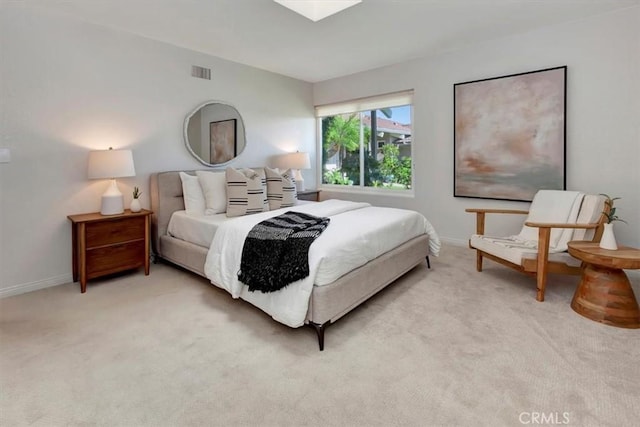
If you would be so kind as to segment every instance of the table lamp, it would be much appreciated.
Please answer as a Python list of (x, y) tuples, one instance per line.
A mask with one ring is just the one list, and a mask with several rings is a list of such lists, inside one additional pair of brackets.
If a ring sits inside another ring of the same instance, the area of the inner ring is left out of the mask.
[(304, 180), (300, 171), (302, 169), (311, 169), (310, 157), (308, 153), (304, 152), (297, 152), (295, 153), (291, 153), (279, 156), (279, 164), (281, 169), (292, 169), (296, 183), (296, 191), (304, 191)]
[(131, 150), (114, 150), (110, 147), (109, 150), (92, 151), (89, 153), (88, 170), (88, 179), (111, 179), (110, 185), (102, 196), (101, 207), (101, 215), (112, 215), (124, 213), (124, 208), (123, 195), (119, 190), (116, 183), (116, 178), (135, 176), (135, 169)]

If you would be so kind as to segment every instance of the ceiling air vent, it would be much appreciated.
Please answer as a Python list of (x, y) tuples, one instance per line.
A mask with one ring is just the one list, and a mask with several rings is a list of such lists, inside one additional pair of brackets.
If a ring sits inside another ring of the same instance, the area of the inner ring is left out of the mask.
[(193, 77), (211, 80), (211, 69), (206, 68), (194, 65), (193, 67), (192, 65), (192, 74), (191, 74)]

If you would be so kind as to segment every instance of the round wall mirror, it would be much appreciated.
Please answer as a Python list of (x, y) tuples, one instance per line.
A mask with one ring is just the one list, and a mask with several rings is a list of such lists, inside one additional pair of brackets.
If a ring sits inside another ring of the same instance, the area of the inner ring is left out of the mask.
[(199, 106), (186, 117), (184, 125), (184, 137), (186, 146), (190, 153), (200, 162), (208, 166), (218, 166), (228, 163), (240, 154), (244, 149), (246, 144), (243, 120), (237, 110), (232, 106), (219, 101), (210, 101)]

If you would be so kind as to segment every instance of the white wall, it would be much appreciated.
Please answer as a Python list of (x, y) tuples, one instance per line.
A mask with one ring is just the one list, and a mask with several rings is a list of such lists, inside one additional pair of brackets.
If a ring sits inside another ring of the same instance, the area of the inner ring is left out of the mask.
[[(314, 84), (314, 103), (318, 105), (411, 88), (415, 89), (414, 123), (415, 198), (405, 198), (358, 195), (348, 197), (384, 205), (401, 206), (419, 210), (426, 215), (444, 240), (464, 244), (475, 229), (475, 217), (464, 212), (465, 207), (526, 208), (529, 204), (488, 200), (453, 198), (453, 83), (468, 81), (564, 65), (568, 65), (567, 150), (567, 188), (593, 193), (605, 193), (623, 198), (617, 202), (619, 213), (630, 224), (616, 223), (615, 230), (618, 242), (640, 248), (640, 6), (589, 19), (477, 45), (431, 57)], [(489, 234), (503, 220), (504, 216), (490, 219), (488, 225)], [(323, 191), (323, 198), (347, 196), (342, 194)], [(518, 230), (513, 221), (508, 224), (512, 231)]]
[[(100, 210), (100, 196), (106, 187), (107, 181), (88, 181), (86, 174), (88, 152), (92, 149), (129, 148), (133, 150), (137, 177), (118, 180), (128, 206), (133, 186), (141, 187), (143, 207), (148, 207), (148, 176), (153, 171), (204, 168), (188, 152), (184, 145), (182, 132), (184, 118), (198, 105), (208, 100), (224, 100), (238, 108), (246, 126), (247, 148), (231, 166), (267, 165), (270, 156), (296, 150), (314, 152), (315, 132), (311, 84), (288, 78), (184, 49), (45, 12), (30, 9), (21, 2), (3, 2), (0, 11), (1, 147), (11, 148), (12, 163), (0, 164), (0, 296), (71, 281), (71, 227), (66, 215)], [(212, 68), (212, 81), (190, 77), (192, 64)], [(305, 171), (305, 179), (310, 187), (316, 185), (313, 171)]]
[[(90, 149), (132, 148), (138, 176), (119, 180), (127, 205), (135, 184), (143, 190), (142, 206), (148, 207), (148, 177), (151, 172), (172, 169), (203, 168), (184, 148), (182, 129), (184, 117), (205, 100), (225, 100), (239, 109), (245, 123), (248, 146), (234, 165), (243, 166), (267, 164), (270, 156), (287, 151), (315, 151), (314, 105), (411, 88), (415, 88), (414, 132), (415, 198), (358, 196), (352, 197), (380, 204), (414, 208), (426, 214), (444, 239), (462, 244), (474, 228), (474, 219), (463, 211), (466, 206), (525, 207), (523, 203), (453, 198), (453, 120), (452, 87), (454, 83), (562, 65), (568, 65), (568, 188), (620, 196), (619, 212), (630, 224), (615, 224), (619, 242), (640, 247), (640, 8), (636, 7), (571, 24), (559, 26), (377, 70), (315, 84), (309, 84), (184, 49), (56, 15), (30, 9), (19, 1), (0, 5), (0, 147), (10, 147), (13, 161), (0, 165), (0, 296), (71, 281), (71, 259), (69, 214), (96, 211), (107, 182), (86, 180), (87, 153)], [(191, 78), (191, 64), (212, 68), (212, 81)], [(314, 171), (304, 171), (307, 188), (316, 187)]]

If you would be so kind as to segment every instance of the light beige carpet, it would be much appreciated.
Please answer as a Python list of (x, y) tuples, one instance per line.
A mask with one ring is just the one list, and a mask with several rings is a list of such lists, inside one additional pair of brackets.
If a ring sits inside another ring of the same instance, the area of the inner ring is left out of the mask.
[(309, 328), (291, 329), (272, 320), (257, 309), (208, 284), (206, 280), (166, 265), (152, 265), (150, 277), (139, 272), (104, 281), (90, 281), (87, 294), (80, 294), (78, 284), (68, 284), (0, 300), (0, 426), (190, 426), (418, 426), (445, 425), (482, 426), (556, 424), (579, 426), (633, 426), (640, 420), (640, 330), (626, 330), (603, 325), (574, 314), (569, 305), (578, 278), (552, 275), (544, 304), (536, 302), (534, 280), (487, 261), (484, 273), (474, 271), (474, 254), (470, 249), (445, 246), (441, 258), (433, 259), (431, 271), (424, 264), (327, 329), (325, 352), (319, 352), (314, 331)]

